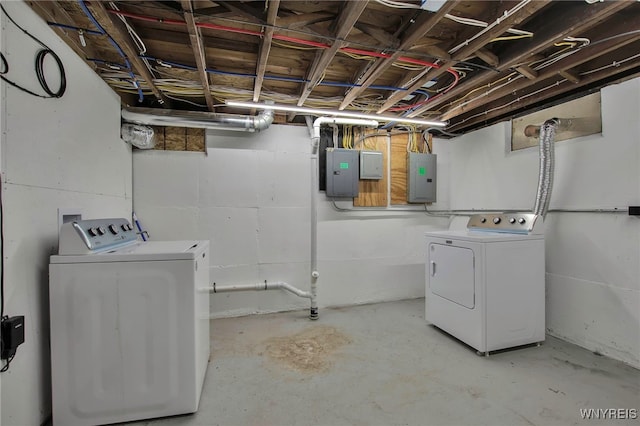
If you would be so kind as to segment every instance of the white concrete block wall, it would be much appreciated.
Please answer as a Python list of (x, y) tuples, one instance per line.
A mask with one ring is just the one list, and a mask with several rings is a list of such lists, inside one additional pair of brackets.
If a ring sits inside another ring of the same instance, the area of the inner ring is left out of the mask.
[[(640, 219), (621, 214), (560, 213), (548, 213), (546, 224), (547, 316), (547, 332), (640, 368)], [(555, 180), (550, 207), (575, 209), (624, 207), (640, 204), (640, 147), (637, 142), (640, 131), (640, 78), (602, 89), (603, 133), (558, 143), (556, 147)], [(537, 184), (538, 164), (537, 147), (506, 154), (508, 123), (502, 123), (450, 140), (451, 207), (458, 208), (532, 209)]]
[[(51, 405), (49, 346), (48, 256), (57, 252), (58, 222), (57, 208), (81, 208), (86, 217), (113, 216), (129, 217), (132, 201), (131, 149), (119, 138), (120, 116), (120, 101), (113, 91), (84, 64), (27, 5), (21, 2), (3, 2), (4, 7), (19, 24), (50, 46), (61, 58), (67, 77), (67, 91), (61, 99), (38, 99), (2, 83), (2, 142), (1, 147), (5, 242), (3, 267), (5, 274), (5, 310), (7, 315), (25, 315), (25, 343), (19, 348), (8, 372), (2, 374), (1, 423), (5, 425), (39, 425), (50, 415)], [(41, 48), (2, 16), (2, 50), (11, 66), (7, 77), (37, 92), (39, 86), (33, 67), (35, 53)], [(55, 70), (51, 70), (51, 86), (55, 87)]]
[[(145, 228), (157, 239), (205, 238), (211, 241), (212, 252), (211, 277), (219, 285), (268, 281), (284, 281), (306, 290), (309, 288), (310, 258), (310, 142), (307, 128), (275, 125), (262, 133), (208, 132), (208, 156), (196, 153), (134, 152), (134, 207)], [(335, 211), (321, 194), (319, 210), (319, 303), (321, 307), (417, 297), (424, 296), (424, 276), (422, 235), (425, 230), (446, 226), (446, 220), (427, 217), (424, 213), (345, 213)], [(217, 317), (309, 307), (308, 301), (282, 292), (212, 294), (212, 315)], [(189, 194), (197, 187), (198, 199), (182, 194), (180, 205), (157, 179), (158, 172), (170, 175), (168, 188), (183, 188)], [(182, 229), (181, 212), (184, 212), (186, 229)], [(192, 223), (197, 223), (194, 237)]]

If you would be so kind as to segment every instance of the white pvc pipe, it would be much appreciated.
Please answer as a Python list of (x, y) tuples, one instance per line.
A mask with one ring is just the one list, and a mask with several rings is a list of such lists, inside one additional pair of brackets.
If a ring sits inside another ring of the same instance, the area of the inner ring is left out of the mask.
[(299, 289), (285, 282), (262, 282), (264, 283), (246, 284), (237, 284), (225, 286), (219, 286), (214, 283), (213, 287), (208, 288), (208, 291), (215, 293), (248, 291), (261, 291), (282, 289), (303, 298), (312, 298), (312, 294)]
[(310, 320), (318, 320), (317, 293), (317, 281), (319, 274), (317, 267), (317, 214), (318, 180), (318, 153), (320, 137), (320, 127), (324, 124), (348, 124), (372, 127), (377, 127), (379, 123), (375, 120), (361, 119), (338, 117), (319, 117), (314, 121), (311, 139), (311, 177), (310, 181), (311, 185), (310, 208), (311, 219), (310, 240), (311, 266), (310, 289), (311, 297)]

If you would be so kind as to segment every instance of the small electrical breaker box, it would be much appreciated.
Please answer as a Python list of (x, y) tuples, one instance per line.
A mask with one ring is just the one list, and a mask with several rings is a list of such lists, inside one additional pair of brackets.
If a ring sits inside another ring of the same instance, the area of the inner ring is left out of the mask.
[(407, 201), (410, 203), (424, 203), (436, 201), (436, 163), (437, 155), (433, 154), (414, 153), (409, 152), (407, 162), (408, 166), (407, 171)]
[(378, 180), (383, 178), (383, 154), (379, 151), (360, 151), (360, 179), (367, 180)]
[(355, 150), (336, 148), (327, 148), (326, 155), (326, 195), (330, 197), (344, 197), (353, 198), (358, 196), (359, 192), (358, 186), (359, 180), (359, 151)]

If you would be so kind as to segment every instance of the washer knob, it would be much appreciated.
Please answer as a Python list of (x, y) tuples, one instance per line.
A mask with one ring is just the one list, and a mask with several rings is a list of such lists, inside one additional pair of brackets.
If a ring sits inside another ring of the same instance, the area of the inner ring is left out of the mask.
[(512, 217), (509, 219), (509, 223), (514, 224), (516, 221), (516, 219)]
[(518, 223), (521, 224), (525, 224), (526, 222), (525, 218), (522, 217), (518, 219)]
[(110, 225), (109, 226), (109, 231), (114, 235), (118, 234), (119, 231), (116, 225), (112, 224)]
[(87, 229), (89, 230), (87, 231), (90, 236), (96, 236), (97, 234), (97, 232), (95, 228), (89, 228), (91, 229)]
[(130, 224), (128, 224), (126, 225), (128, 230), (130, 231), (133, 230), (133, 226)]
[(493, 219), (493, 223), (497, 225), (498, 224), (501, 222), (501, 218), (500, 217), (496, 217)]
[(481, 223), (485, 223), (486, 222), (486, 218), (482, 217), (484, 218), (481, 218), (480, 222), (481, 220)]
[(122, 224), (121, 227), (122, 231), (125, 231), (125, 233), (128, 229), (126, 224)]
[(106, 229), (103, 227), (101, 226), (97, 228), (97, 231), (99, 235), (104, 235), (106, 233)]

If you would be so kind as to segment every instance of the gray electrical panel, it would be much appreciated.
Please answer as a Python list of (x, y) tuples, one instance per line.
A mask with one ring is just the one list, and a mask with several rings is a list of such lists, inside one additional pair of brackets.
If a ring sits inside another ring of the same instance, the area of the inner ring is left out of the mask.
[(359, 192), (358, 186), (359, 180), (359, 151), (355, 150), (334, 148), (327, 148), (326, 155), (326, 195), (330, 197), (346, 197), (353, 198), (358, 196)]
[(407, 201), (410, 203), (424, 203), (436, 201), (436, 162), (437, 156), (434, 154), (408, 153), (407, 184)]
[(378, 151), (360, 151), (360, 179), (374, 180), (378, 180), (383, 178), (383, 156), (382, 152)]

